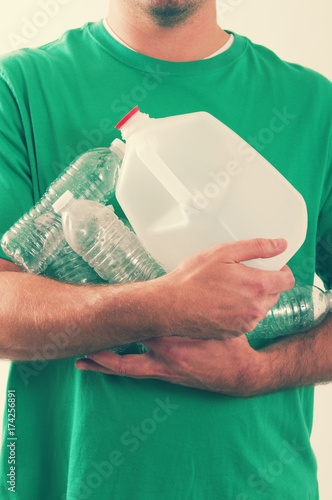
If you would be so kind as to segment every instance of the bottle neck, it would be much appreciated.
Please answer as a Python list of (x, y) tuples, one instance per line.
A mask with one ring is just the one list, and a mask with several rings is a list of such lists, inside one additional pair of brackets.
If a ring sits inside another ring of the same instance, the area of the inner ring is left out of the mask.
[(139, 129), (145, 127), (148, 123), (149, 122), (154, 121), (154, 119), (149, 117), (149, 115), (138, 111), (124, 124), (122, 125), (121, 130), (122, 138), (127, 141), (129, 137), (135, 132)]
[(65, 210), (76, 200), (71, 192), (67, 190), (67, 191), (64, 192), (52, 206), (53, 210), (57, 213), (61, 215), (64, 210)]
[(325, 295), (327, 299), (329, 308), (329, 312), (332, 312), (332, 290), (330, 290), (325, 292)]
[(120, 162), (122, 162), (124, 157), (125, 151), (125, 144), (119, 139), (114, 139), (109, 148), (111, 152), (118, 156)]

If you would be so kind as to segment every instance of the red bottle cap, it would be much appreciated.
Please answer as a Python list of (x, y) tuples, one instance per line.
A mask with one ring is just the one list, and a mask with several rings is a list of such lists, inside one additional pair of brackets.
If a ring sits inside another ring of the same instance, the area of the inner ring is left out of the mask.
[(123, 125), (137, 112), (140, 111), (138, 107), (139, 106), (135, 106), (132, 110), (125, 115), (117, 124), (115, 127), (116, 129), (120, 130)]

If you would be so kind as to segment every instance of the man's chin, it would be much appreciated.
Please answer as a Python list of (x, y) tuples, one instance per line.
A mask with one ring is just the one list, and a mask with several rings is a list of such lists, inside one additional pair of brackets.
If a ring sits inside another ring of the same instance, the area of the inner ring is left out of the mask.
[(150, 7), (150, 14), (158, 25), (162, 27), (172, 27), (182, 23), (192, 16), (193, 13), (197, 10), (197, 6), (190, 3), (190, 5), (184, 6), (174, 6), (168, 5), (160, 7)]
[(189, 18), (204, 4), (206, 0), (136, 0), (136, 2), (145, 8), (151, 18), (157, 24), (162, 27), (173, 27), (184, 22)]

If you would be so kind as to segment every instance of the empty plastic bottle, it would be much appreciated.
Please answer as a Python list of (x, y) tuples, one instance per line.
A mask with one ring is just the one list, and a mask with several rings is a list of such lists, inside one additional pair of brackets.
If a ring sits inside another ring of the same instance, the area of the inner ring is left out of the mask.
[(219, 243), (262, 237), (267, 238), (283, 237), (288, 243), (287, 249), (280, 255), (266, 259), (252, 259), (245, 264), (262, 269), (281, 269), (305, 241), (307, 226), (307, 211), (304, 199), (280, 172), (236, 133), (209, 113), (199, 112), (153, 119), (135, 107), (116, 125), (126, 143), (126, 149), (116, 189), (116, 196), (133, 229), (146, 249), (169, 273), (187, 256)]
[(318, 325), (332, 309), (332, 291), (323, 291), (316, 286), (306, 285), (301, 285), (280, 294), (280, 298), (278, 302), (274, 307), (270, 309), (265, 318), (252, 331), (247, 333), (248, 340), (261, 339), (268, 339), (300, 332), (304, 332)]
[(166, 273), (160, 266), (146, 251), (139, 241), (136, 235), (116, 216), (112, 207), (88, 200), (76, 200), (71, 192), (66, 191), (53, 206), (55, 212), (61, 213), (64, 235), (71, 248), (78, 254), (105, 280), (112, 283), (124, 283), (132, 281), (140, 281), (151, 280)]
[(43, 273), (43, 275), (53, 279), (60, 280), (69, 283), (94, 284), (99, 284), (106, 283), (75, 251), (66, 243), (62, 250), (52, 262), (51, 262)]
[[(56, 256), (61, 260), (68, 258), (68, 251), (62, 230), (61, 217), (53, 211), (52, 205), (65, 191), (70, 190), (76, 198), (82, 198), (107, 203), (110, 198), (114, 196), (116, 183), (124, 154), (125, 144), (116, 138), (109, 148), (100, 148), (91, 150), (83, 154), (70, 165), (67, 170), (52, 183), (40, 200), (34, 207), (14, 224), (10, 230), (5, 233), (1, 243), (3, 250), (14, 262), (23, 267), (26, 271), (37, 274), (42, 273), (54, 260)], [(63, 250), (64, 255), (60, 255)]]
[[(61, 213), (64, 235), (71, 248), (87, 262), (101, 278), (110, 283), (124, 283), (128, 282), (153, 279), (165, 274), (162, 268), (147, 253), (140, 243), (137, 237), (116, 215), (112, 207), (105, 206), (99, 203), (87, 200), (76, 200), (68, 190), (57, 201), (53, 206), (55, 212)], [(121, 353), (132, 346), (136, 347), (141, 354), (148, 350), (144, 344), (138, 342), (129, 345), (114, 347), (110, 350), (117, 353)]]

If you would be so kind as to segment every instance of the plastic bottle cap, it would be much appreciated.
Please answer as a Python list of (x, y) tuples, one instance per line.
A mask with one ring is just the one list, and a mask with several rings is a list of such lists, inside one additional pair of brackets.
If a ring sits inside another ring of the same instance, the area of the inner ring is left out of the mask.
[(140, 111), (138, 107), (139, 106), (136, 106), (122, 118), (115, 127), (116, 129), (120, 130), (125, 123), (136, 113), (139, 111)]
[(66, 206), (71, 199), (74, 198), (73, 194), (69, 191), (68, 190), (64, 192), (62, 196), (60, 196), (56, 202), (52, 205), (53, 210), (57, 213), (61, 213), (62, 209)]
[(325, 292), (329, 303), (329, 312), (331, 312), (332, 310), (332, 290), (328, 290), (330, 291)]
[(126, 147), (125, 143), (121, 140), (117, 138), (115, 139), (114, 139), (110, 146), (110, 150), (111, 150), (121, 159), (119, 160), (123, 160), (125, 152), (125, 147)]

